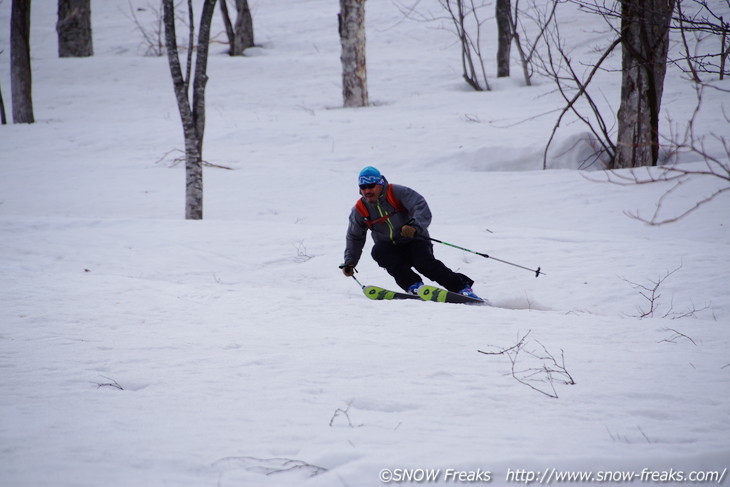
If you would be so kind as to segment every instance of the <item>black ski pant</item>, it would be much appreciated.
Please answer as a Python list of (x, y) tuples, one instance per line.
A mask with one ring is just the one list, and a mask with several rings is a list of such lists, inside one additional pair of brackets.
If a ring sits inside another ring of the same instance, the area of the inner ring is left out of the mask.
[(457, 292), (473, 284), (473, 280), (463, 274), (454, 272), (436, 259), (433, 253), (433, 246), (430, 242), (419, 239), (413, 239), (406, 243), (395, 244), (388, 242), (375, 242), (371, 254), (374, 260), (390, 274), (402, 289), (407, 290), (410, 286), (423, 280), (412, 268), (421, 273), (429, 279), (436, 282), (449, 291)]

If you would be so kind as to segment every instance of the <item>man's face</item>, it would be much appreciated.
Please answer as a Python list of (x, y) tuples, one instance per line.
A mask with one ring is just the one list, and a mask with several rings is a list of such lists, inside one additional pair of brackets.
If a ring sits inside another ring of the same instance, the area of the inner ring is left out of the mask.
[(360, 185), (360, 193), (365, 199), (368, 203), (376, 203), (381, 194), (384, 187), (376, 183), (372, 183), (374, 184)]

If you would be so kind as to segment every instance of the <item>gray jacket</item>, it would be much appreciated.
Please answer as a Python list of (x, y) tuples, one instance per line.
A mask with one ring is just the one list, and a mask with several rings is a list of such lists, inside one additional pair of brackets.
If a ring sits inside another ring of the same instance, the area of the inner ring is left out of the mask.
[[(416, 228), (415, 239), (429, 240), (429, 236), (427, 228), (430, 224), (432, 216), (426, 200), (418, 193), (412, 189), (405, 186), (395, 184), (391, 185), (386, 182), (381, 195), (376, 203), (371, 204), (362, 199), (366, 209), (369, 211), (370, 219), (375, 220), (385, 215), (392, 215), (389, 219), (373, 225), (371, 229), (374, 242), (379, 243), (390, 243), (394, 245), (402, 245), (408, 243), (411, 239), (399, 236), (401, 227), (413, 220), (410, 225)], [(350, 212), (348, 229), (346, 236), (346, 248), (344, 254), (344, 263), (355, 265), (359, 262), (365, 243), (368, 226), (364, 218), (354, 206)], [(386, 194), (389, 185), (392, 186), (393, 194), (406, 211), (396, 212), (395, 208), (387, 200)]]

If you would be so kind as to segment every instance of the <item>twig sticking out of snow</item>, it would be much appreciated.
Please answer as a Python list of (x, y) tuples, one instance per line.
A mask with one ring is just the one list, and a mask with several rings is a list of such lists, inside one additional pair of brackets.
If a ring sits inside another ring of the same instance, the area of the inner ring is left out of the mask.
[(100, 383), (94, 382), (97, 386), (97, 388), (108, 387), (116, 388), (116, 389), (120, 390), (124, 390), (124, 388), (115, 380), (105, 376), (101, 376), (104, 378), (112, 382), (104, 383)]
[[(329, 423), (329, 427), (333, 427), (336, 418), (342, 415), (347, 419), (348, 427), (355, 428), (356, 426), (353, 424), (349, 415), (349, 410), (351, 406), (351, 403), (349, 403), (345, 409), (337, 408), (334, 413)], [(358, 427), (361, 426), (363, 425), (358, 425)]]
[(230, 469), (236, 466), (241, 466), (247, 471), (259, 473), (268, 476), (278, 474), (296, 472), (303, 472), (310, 478), (323, 473), (328, 472), (326, 468), (310, 464), (304, 461), (285, 458), (260, 458), (248, 456), (232, 456), (223, 458), (214, 462), (214, 466)]
[(678, 340), (682, 338), (690, 341), (693, 345), (697, 346), (697, 343), (690, 337), (674, 329), (670, 328), (666, 328), (665, 331), (669, 331), (673, 334), (668, 338), (659, 341), (662, 342), (673, 343), (677, 343)]
[[(540, 393), (552, 398), (559, 398), (555, 386), (556, 382), (574, 386), (575, 382), (565, 365), (564, 352), (561, 348), (560, 362), (549, 352), (545, 346), (538, 341), (534, 340), (543, 351), (537, 352), (525, 349), (526, 341), (532, 330), (529, 330), (516, 344), (510, 347), (501, 349), (495, 352), (486, 352), (481, 350), (477, 352), (487, 355), (503, 355), (508, 357), (511, 363), (511, 374), (514, 379)], [(538, 366), (517, 370), (518, 355), (523, 352), (538, 360)], [(549, 389), (533, 385), (533, 383), (548, 383)]]
[[(666, 279), (682, 268), (681, 263), (676, 269), (666, 272), (664, 276), (656, 280), (649, 279), (649, 284), (641, 284), (633, 282), (621, 277), (621, 279), (637, 290), (642, 297), (646, 300), (647, 308), (637, 307), (638, 314), (632, 316), (640, 319), (647, 318), (653, 318), (658, 316), (662, 294), (660, 288)], [(675, 312), (673, 306), (673, 302), (670, 301), (669, 308), (660, 317), (675, 319), (690, 317), (695, 317), (697, 312), (706, 310), (710, 306), (705, 306), (699, 309), (693, 304), (684, 312)]]

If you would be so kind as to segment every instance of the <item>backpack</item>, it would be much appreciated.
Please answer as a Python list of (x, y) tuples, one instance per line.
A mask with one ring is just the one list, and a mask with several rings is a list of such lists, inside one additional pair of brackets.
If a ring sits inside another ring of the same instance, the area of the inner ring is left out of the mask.
[[(370, 230), (376, 224), (386, 222), (393, 214), (387, 214), (375, 220), (371, 220), (369, 213), (361, 197), (356, 203), (355, 207), (360, 215), (364, 218), (365, 222)], [(393, 187), (390, 183), (386, 190), (386, 199), (390, 205), (394, 207), (396, 213), (406, 211), (406, 210), (401, 203), (394, 194)]]

